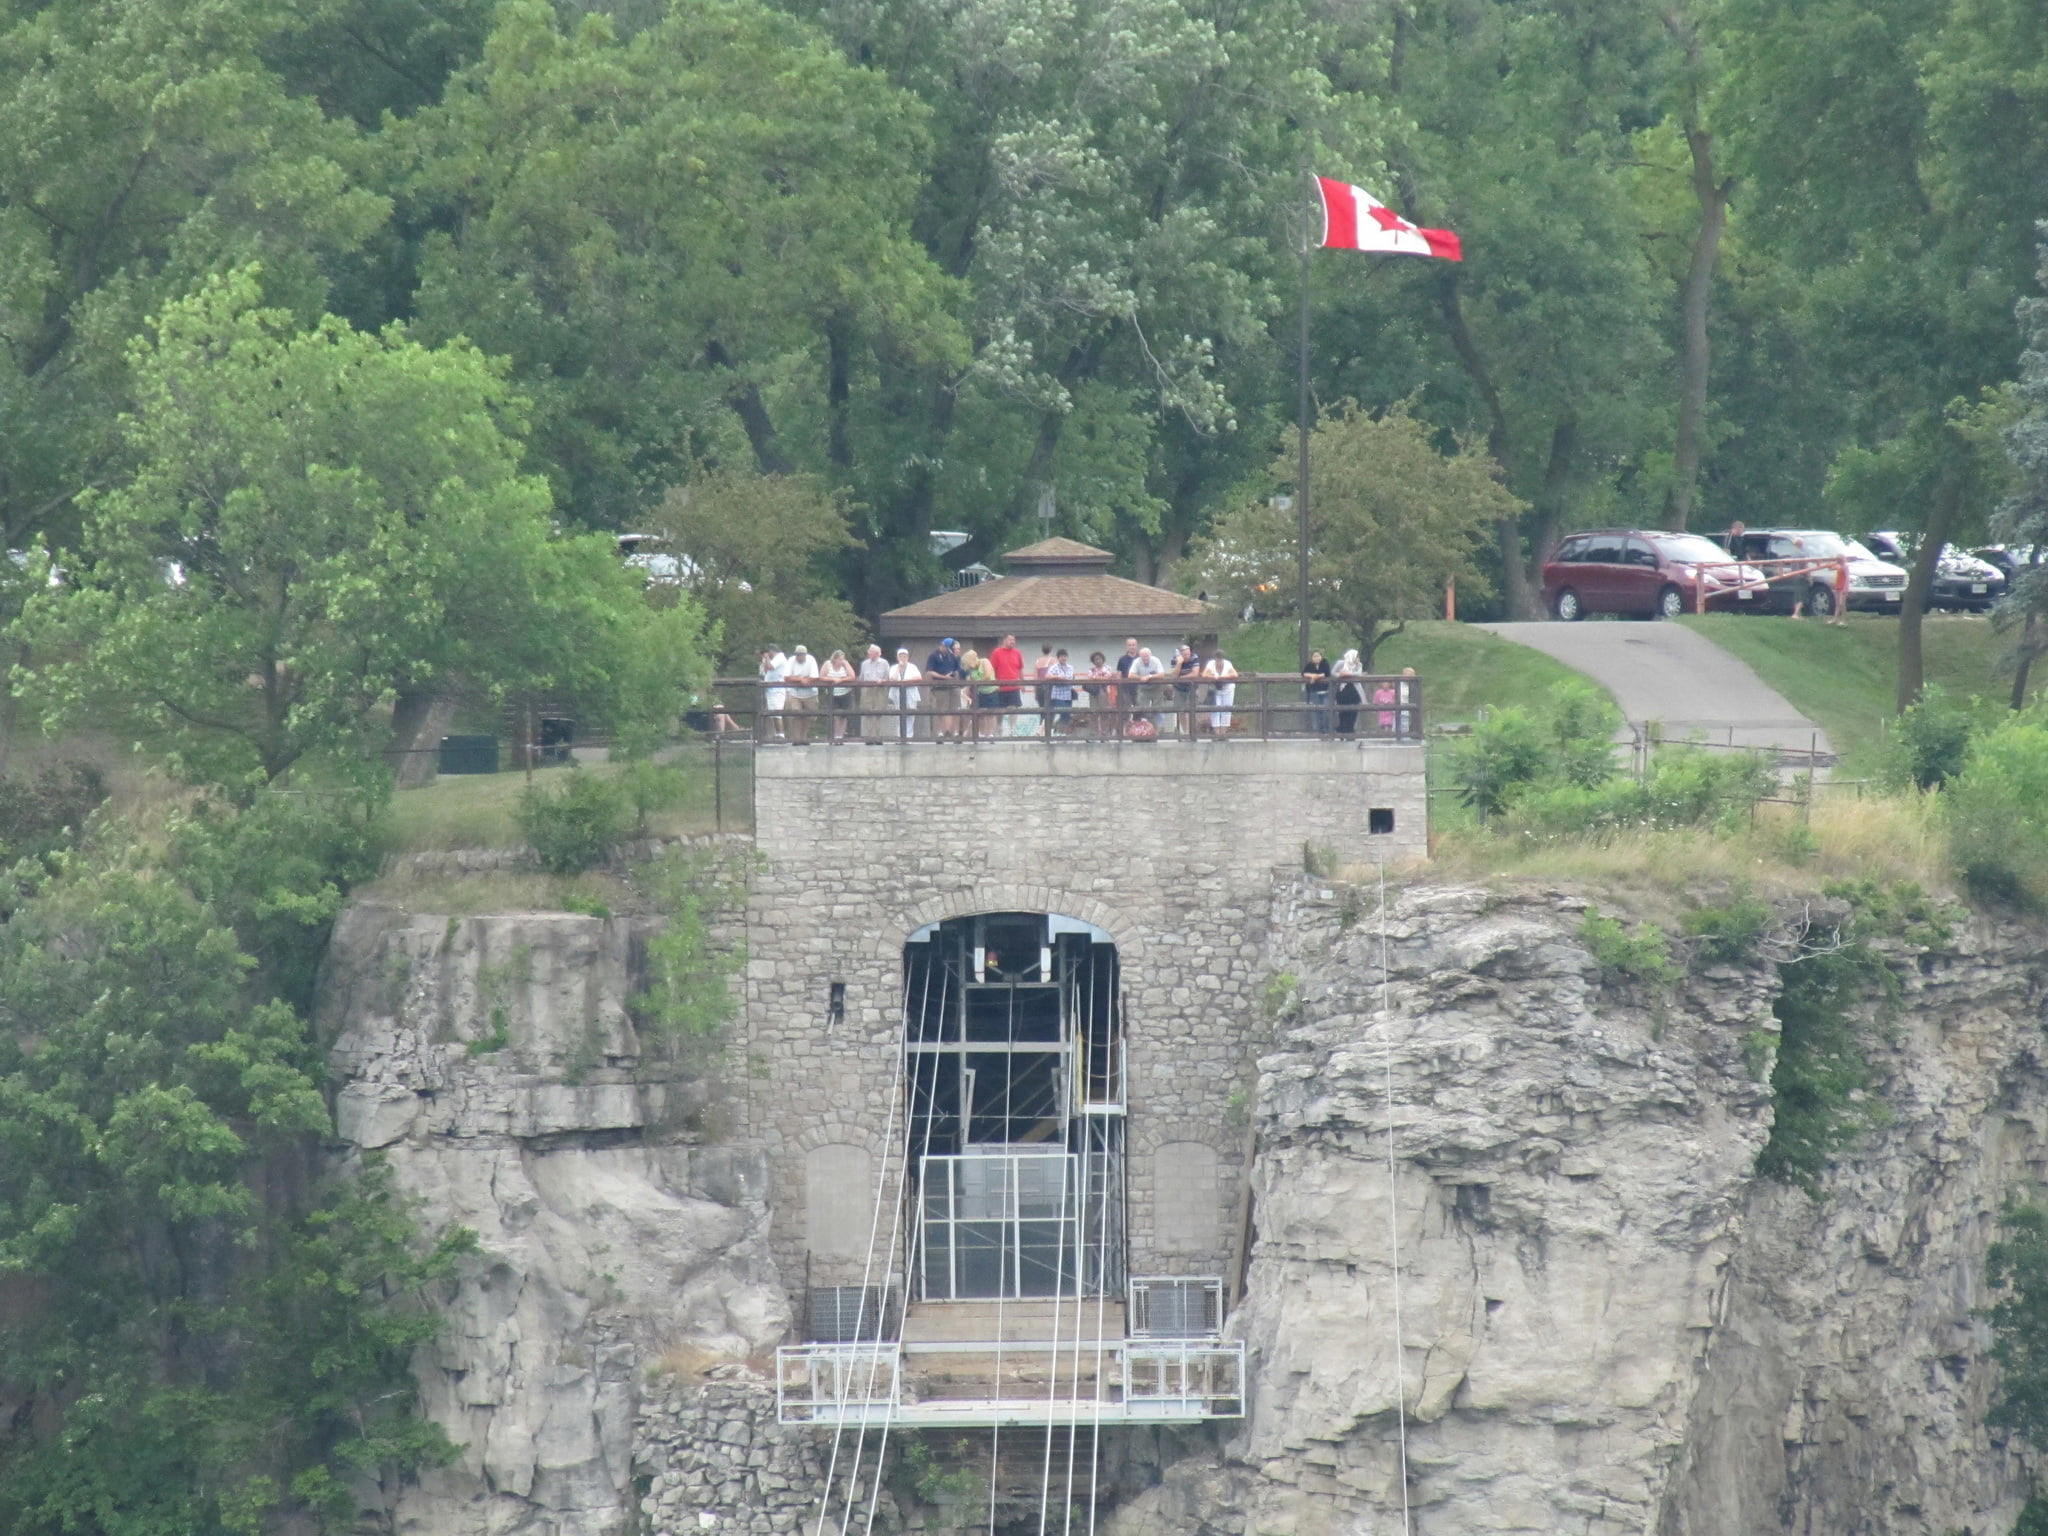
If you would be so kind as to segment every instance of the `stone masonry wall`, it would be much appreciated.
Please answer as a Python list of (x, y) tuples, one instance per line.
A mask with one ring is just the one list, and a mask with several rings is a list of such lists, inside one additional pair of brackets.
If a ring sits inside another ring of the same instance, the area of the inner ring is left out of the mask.
[[(757, 868), (750, 899), (746, 1038), (750, 1128), (771, 1157), (773, 1249), (792, 1287), (860, 1282), (867, 1238), (820, 1254), (806, 1236), (821, 1231), (821, 1213), (807, 1210), (807, 1173), (822, 1199), (842, 1208), (860, 1182), (860, 1217), (870, 1217), (898, 1086), (903, 943), (923, 923), (1003, 909), (1054, 912), (1086, 920), (1113, 934), (1121, 953), (1129, 1072), (1128, 1168), (1132, 1273), (1222, 1274), (1235, 1248), (1244, 1157), (1243, 1115), (1262, 1018), (1258, 995), (1276, 875), (1301, 869), (1305, 844), (1322, 844), (1341, 863), (1417, 860), (1427, 850), (1422, 750), (1418, 745), (1235, 741), (1227, 743), (992, 743), (980, 748), (921, 744), (763, 751), (756, 766)], [(1394, 832), (1368, 832), (1371, 810), (1392, 811)], [(845, 984), (843, 1016), (829, 1016), (832, 983)]]

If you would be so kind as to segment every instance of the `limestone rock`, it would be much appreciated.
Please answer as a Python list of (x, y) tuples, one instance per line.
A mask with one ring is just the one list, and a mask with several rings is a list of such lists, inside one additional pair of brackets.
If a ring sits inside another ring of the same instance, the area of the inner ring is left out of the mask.
[(692, 1128), (704, 1086), (640, 1041), (627, 1008), (648, 929), (644, 922), (549, 913), (443, 920), (361, 903), (340, 920), (323, 980), (321, 1017), (338, 1075), (337, 1125), (355, 1149), (380, 1151), (427, 1226), (463, 1225), (477, 1232), (480, 1253), (441, 1301), (445, 1327), (415, 1362), (425, 1411), (462, 1448), (454, 1465), (377, 1496), (394, 1532), (447, 1536), (612, 1536), (633, 1513), (635, 1428), (643, 1382), (665, 1352), (686, 1352), (692, 1361), (742, 1360), (776, 1344), (788, 1325), (787, 1302), (767, 1260), (760, 1160), (710, 1145)]

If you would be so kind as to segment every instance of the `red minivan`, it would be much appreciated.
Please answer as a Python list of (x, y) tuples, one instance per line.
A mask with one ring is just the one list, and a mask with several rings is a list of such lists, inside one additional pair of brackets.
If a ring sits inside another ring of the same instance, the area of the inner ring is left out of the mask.
[(1701, 535), (1651, 530), (1610, 529), (1571, 534), (1561, 542), (1542, 570), (1547, 611), (1560, 620), (1573, 621), (1598, 612), (1668, 619), (1695, 610), (1695, 595), (1704, 589), (1706, 609), (1732, 612), (1763, 601), (1767, 586), (1762, 569), (1733, 563), (1726, 551)]

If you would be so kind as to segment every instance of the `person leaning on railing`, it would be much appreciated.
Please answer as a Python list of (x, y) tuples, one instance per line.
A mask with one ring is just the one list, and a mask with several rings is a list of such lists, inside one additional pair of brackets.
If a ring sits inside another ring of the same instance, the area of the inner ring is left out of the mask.
[(829, 685), (826, 690), (826, 702), (830, 720), (830, 742), (837, 745), (846, 737), (849, 718), (855, 723), (854, 735), (858, 736), (855, 690), (852, 685), (858, 674), (843, 650), (835, 649), (820, 670), (821, 680)]
[(870, 643), (859, 668), (860, 688), (859, 712), (856, 718), (856, 732), (866, 740), (877, 741), (883, 739), (881, 712), (884, 706), (884, 685), (888, 679), (889, 665), (879, 645)]
[(958, 738), (963, 732), (965, 718), (961, 713), (964, 704), (963, 669), (957, 640), (946, 636), (928, 656), (923, 669), (927, 683), (927, 707), (934, 712), (934, 736), (945, 739)]
[(1330, 713), (1329, 708), (1331, 665), (1322, 651), (1317, 649), (1311, 651), (1302, 675), (1306, 684), (1304, 693), (1308, 708), (1310, 730), (1317, 735), (1328, 734), (1330, 727)]
[(992, 663), (970, 647), (960, 657), (972, 704), (971, 732), (974, 739), (981, 740), (992, 736), (998, 722), (1001, 705), (1001, 692)]

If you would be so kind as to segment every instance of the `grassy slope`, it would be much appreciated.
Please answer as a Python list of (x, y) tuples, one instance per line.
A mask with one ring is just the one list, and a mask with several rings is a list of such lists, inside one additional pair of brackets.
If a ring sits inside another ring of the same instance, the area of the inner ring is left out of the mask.
[[(1865, 758), (1881, 744), (1885, 723), (1892, 717), (1896, 686), (1897, 622), (1886, 617), (1852, 615), (1847, 625), (1833, 626), (1784, 618), (1712, 615), (1682, 620), (1748, 663), (1765, 681), (1826, 730), (1837, 750), (1855, 760)], [(1923, 642), (1926, 679), (1959, 696), (1978, 696), (2004, 703), (2011, 685), (1994, 670), (2003, 641), (1982, 618), (1932, 615), (1924, 623)]]
[[(1481, 709), (1541, 700), (1559, 682), (1587, 679), (1556, 660), (1470, 626), (1419, 620), (1381, 647), (1374, 659), (1375, 672), (1396, 672), (1412, 666), (1424, 684), (1426, 716), (1431, 724), (1474, 719)], [(1292, 621), (1270, 621), (1244, 626), (1223, 638), (1224, 649), (1240, 670), (1292, 672), (1296, 663), (1296, 630)], [(1316, 625), (1312, 637), (1333, 660), (1347, 647), (1341, 633), (1332, 626)]]
[[(515, 815), (527, 778), (521, 771), (494, 774), (445, 776), (425, 787), (400, 791), (392, 798), (391, 845), (402, 850), (518, 847), (524, 842)], [(677, 762), (684, 772), (685, 794), (680, 804), (651, 818), (650, 831), (661, 836), (714, 830), (714, 805), (708, 750), (697, 749), (693, 757)], [(538, 787), (550, 787), (572, 770), (557, 767), (538, 770), (532, 779)], [(620, 770), (612, 765), (596, 765), (574, 771), (609, 777)], [(728, 826), (742, 814), (742, 807), (727, 807)]]

